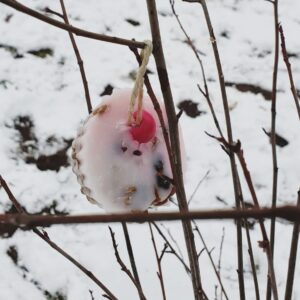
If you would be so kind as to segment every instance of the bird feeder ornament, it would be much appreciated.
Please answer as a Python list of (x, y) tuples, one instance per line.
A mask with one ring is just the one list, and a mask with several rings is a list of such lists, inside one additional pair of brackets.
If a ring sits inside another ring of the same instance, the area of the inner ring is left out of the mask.
[[(146, 42), (146, 47), (141, 51), (142, 60), (133, 89), (126, 89), (114, 90), (112, 95), (103, 97), (102, 101), (85, 120), (72, 144), (72, 161), (73, 169), (81, 186), (81, 191), (89, 201), (102, 207), (108, 212), (112, 213), (138, 211), (145, 211), (152, 205), (160, 205), (166, 202), (174, 190), (172, 183), (172, 173), (167, 150), (159, 120), (151, 100), (147, 95), (143, 95), (144, 76), (147, 64), (152, 51), (152, 42)], [(161, 106), (165, 121), (166, 117), (164, 107)]]

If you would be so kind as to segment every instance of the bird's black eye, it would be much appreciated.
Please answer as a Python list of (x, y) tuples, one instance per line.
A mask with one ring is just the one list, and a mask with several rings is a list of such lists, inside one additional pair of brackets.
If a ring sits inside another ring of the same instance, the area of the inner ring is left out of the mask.
[(168, 190), (170, 187), (170, 181), (163, 177), (164, 176), (158, 175), (156, 176), (156, 180), (158, 187), (159, 187), (163, 189)]
[(142, 152), (139, 150), (135, 150), (134, 152), (133, 150), (133, 155), (140, 156), (142, 155)]
[(126, 152), (128, 148), (126, 146), (122, 146), (121, 149), (123, 152)]
[(158, 160), (154, 165), (155, 170), (158, 172), (162, 172), (163, 170), (163, 164), (162, 160)]

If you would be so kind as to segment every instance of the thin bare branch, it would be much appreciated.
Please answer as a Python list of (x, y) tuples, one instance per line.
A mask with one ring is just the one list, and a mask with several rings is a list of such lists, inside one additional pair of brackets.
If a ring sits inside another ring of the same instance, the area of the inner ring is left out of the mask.
[[(217, 45), (217, 43), (206, 2), (205, 0), (200, 0), (196, 1), (186, 1), (189, 2), (198, 2), (202, 7), (208, 30), (212, 46), (218, 73), (219, 83), (221, 91), (226, 124), (228, 141), (231, 145), (233, 142), (233, 138), (231, 122), (229, 107), (228, 103), (224, 76), (220, 57)], [(245, 300), (245, 291), (243, 267), (243, 257), (242, 236), (242, 232), (241, 223), (240, 219), (237, 223), (237, 246), (238, 268), (238, 274), (240, 294), (240, 300)], [(238, 178), (238, 173), (234, 155), (231, 151), (229, 154), (233, 183), (235, 199), (235, 204), (237, 209), (241, 209), (240, 200), (240, 195), (241, 193), (239, 189)]]
[(299, 121), (300, 119), (300, 106), (296, 88), (295, 88), (292, 71), (287, 52), (286, 48), (284, 32), (283, 31), (282, 25), (279, 25), (279, 29), (281, 41), (281, 48), (284, 62), (285, 62), (288, 73), (290, 84), (291, 91), (294, 99), (298, 115)]
[(138, 48), (144, 48), (145, 44), (142, 42), (134, 41), (116, 37), (100, 34), (84, 30), (77, 27), (71, 26), (58, 21), (42, 14), (22, 4), (15, 0), (0, 0), (0, 2), (17, 10), (49, 24), (59, 28), (75, 34), (79, 36), (111, 43), (127, 46), (130, 46)]
[(210, 170), (208, 170), (205, 174), (199, 181), (196, 187), (193, 192), (188, 201), (188, 205), (190, 204), (198, 190), (201, 185), (208, 176), (210, 172)]
[(160, 260), (162, 259), (164, 253), (170, 253), (174, 255), (175, 255), (180, 262), (184, 267), (184, 268), (189, 275), (190, 277), (191, 271), (189, 267), (188, 267), (183, 258), (175, 249), (167, 238), (166, 236), (155, 222), (152, 222), (152, 223), (159, 234), (163, 239), (170, 250), (167, 250), (167, 247), (162, 253)]
[[(177, 115), (175, 109), (166, 66), (162, 45), (158, 17), (155, 0), (147, 0), (148, 13), (152, 36), (153, 44), (153, 51), (159, 79), (167, 113), (170, 133), (171, 151), (171, 155), (170, 159), (176, 190), (180, 211), (184, 212), (188, 212), (188, 207), (183, 180), (180, 144)], [(205, 294), (202, 287), (200, 275), (200, 270), (197, 257), (197, 252), (194, 240), (191, 223), (189, 220), (182, 223), (187, 249), (191, 270), (193, 289), (195, 299), (205, 299)]]
[[(88, 113), (92, 113), (92, 108), (89, 90), (88, 84), (85, 72), (83, 61), (82, 59), (73, 34), (69, 30), (69, 36), (76, 56), (82, 79), (83, 86), (84, 88), (86, 101), (87, 105)], [(61, 8), (62, 8), (63, 16), (62, 16), (65, 23), (65, 24), (70, 25), (67, 14), (65, 6), (63, 0), (60, 0)]]
[(167, 247), (169, 247), (165, 244), (161, 255), (159, 256), (155, 239), (153, 232), (151, 223), (149, 222), (148, 224), (149, 226), (151, 237), (152, 242), (154, 250), (158, 268), (158, 272), (157, 273), (160, 283), (163, 299), (164, 300), (166, 300), (166, 294), (165, 290), (164, 281), (161, 264), (161, 261), (166, 248)]
[(64, 18), (63, 14), (60, 13), (53, 10), (48, 7), (45, 7), (43, 10), (44, 12), (52, 14), (57, 16), (63, 19), (64, 19)]
[(207, 102), (211, 113), (216, 127), (221, 137), (225, 137), (223, 135), (223, 133), (219, 124), (219, 122), (216, 115), (215, 110), (214, 110), (212, 102), (208, 94), (204, 92), (201, 88), (199, 84), (197, 84), (197, 86), (199, 90), (202, 94), (206, 100)]
[[(251, 266), (254, 285), (256, 297), (256, 300), (260, 300), (259, 286), (258, 285), (257, 274), (255, 266), (254, 257), (252, 246), (251, 238), (249, 229), (248, 222), (245, 218), (243, 221), (245, 225), (246, 236), (247, 240), (248, 248), (248, 252)], [(215, 113), (214, 108), (209, 98), (205, 97), (206, 98), (212, 115), (216, 126), (217, 127), (221, 137), (220, 139), (224, 141), (225, 141), (225, 139), (222, 133), (222, 131), (220, 127), (218, 127), (218, 120)], [(243, 198), (242, 188), (241, 188), (239, 176), (238, 175), (238, 179), (240, 194), (240, 199), (243, 209), (245, 209), (244, 196)], [(200, 86), (198, 84), (198, 88), (201, 90)], [(222, 293), (221, 295), (221, 300), (222, 298)], [(228, 151), (225, 149), (224, 147), (225, 151)]]
[[(219, 256), (218, 260), (217, 271), (221, 279), (221, 266), (222, 266), (221, 262), (223, 251), (223, 247), (225, 236), (225, 229), (223, 226), (222, 231), (222, 233), (220, 245), (219, 250)], [(222, 300), (223, 296), (223, 295), (221, 292), (220, 299)]]
[[(249, 223), (247, 219), (244, 219), (243, 221), (245, 228), (247, 241), (248, 247), (248, 251), (250, 262), (252, 273), (252, 275), (254, 286), (256, 298), (256, 300), (260, 300), (260, 294), (258, 282), (257, 275), (256, 267), (254, 257), (252, 243), (250, 234)], [(246, 210), (246, 207), (243, 194), (241, 187), (240, 180), (239, 183), (241, 194), (241, 203), (244, 210)]]
[(172, 231), (168, 228), (162, 223), (161, 222), (161, 226), (164, 228), (171, 240), (174, 244), (177, 249), (178, 252), (181, 257), (183, 257), (183, 254), (177, 240), (176, 240), (171, 232)]
[[(292, 298), (293, 286), (295, 274), (296, 259), (297, 257), (298, 244), (300, 228), (300, 222), (296, 222), (294, 225), (293, 229), (291, 245), (290, 252), (288, 268), (287, 281), (286, 280), (285, 300), (291, 300)], [(298, 197), (297, 204), (299, 208), (300, 206), (300, 188), (298, 191)]]
[(300, 208), (292, 205), (286, 205), (276, 208), (257, 208), (249, 209), (245, 211), (241, 210), (233, 209), (195, 210), (186, 212), (171, 212), (145, 213), (115, 214), (103, 214), (81, 215), (39, 215), (15, 214), (0, 214), (0, 222), (3, 225), (8, 224), (25, 229), (30, 229), (34, 226), (48, 226), (56, 224), (80, 224), (130, 222), (135, 222), (164, 221), (187, 220), (195, 219), (202, 220), (212, 220), (216, 219), (239, 220), (246, 218), (260, 219), (278, 217), (293, 222), (298, 221), (300, 216)]
[[(231, 146), (224, 138), (219, 138), (209, 135), (214, 138), (220, 142), (223, 143), (223, 147), (236, 154), (238, 158), (244, 174), (254, 205), (255, 208), (259, 209), (260, 207), (259, 202), (257, 197), (252, 179), (246, 163), (240, 141)], [(276, 300), (278, 300), (278, 294), (276, 280), (274, 267), (273, 262), (273, 255), (271, 247), (263, 219), (258, 219), (262, 235), (263, 240), (260, 244), (266, 254), (268, 262), (268, 266), (269, 270), (270, 286), (273, 292), (274, 298)]]
[(220, 274), (213, 259), (211, 254), (212, 250), (210, 252), (209, 250), (201, 232), (198, 226), (197, 227), (197, 223), (193, 220), (193, 223), (195, 227), (195, 229), (204, 247), (205, 252), (206, 252), (213, 267), (214, 271), (216, 275), (221, 288), (221, 291), (224, 295), (227, 300), (229, 300), (228, 296), (226, 292), (223, 284), (222, 281)]
[[(109, 225), (109, 229), (111, 236), (112, 241), (115, 254), (116, 259), (121, 268), (122, 271), (125, 272), (130, 279), (133, 283), (137, 289), (137, 290), (139, 294), (139, 288), (138, 284), (135, 279), (134, 277), (121, 258), (118, 250), (118, 246), (115, 239), (115, 234), (110, 226)], [(145, 299), (147, 298), (142, 298)]]
[[(106, 293), (107, 298), (113, 300), (117, 300), (117, 298), (92, 272), (87, 269), (74, 258), (66, 252), (50, 239), (50, 238), (46, 231), (41, 231), (36, 228), (32, 228), (33, 232), (46, 242), (49, 246), (66, 258), (66, 259), (72, 263), (78, 268), (87, 276), (98, 286)], [(5, 180), (0, 175), (0, 187), (3, 187), (9, 198), (18, 212), (24, 216), (28, 216), (30, 217), (22, 207), (13, 194), (7, 184)], [(1, 216), (0, 219), (0, 223), (2, 223), (1, 220)]]
[(126, 222), (122, 222), (122, 226), (125, 239), (126, 243), (127, 250), (130, 261), (133, 274), (135, 280), (136, 286), (138, 290), (139, 296), (141, 300), (145, 300), (146, 299), (144, 295), (142, 287), (140, 281), (136, 265), (133, 251), (128, 230)]
[[(271, 137), (272, 159), (273, 168), (272, 191), (272, 207), (276, 207), (277, 201), (277, 196), (278, 174), (277, 154), (276, 147), (276, 111), (277, 89), (278, 66), (279, 56), (279, 32), (278, 28), (279, 24), (278, 7), (278, 0), (273, 0), (274, 20), (274, 25), (275, 41), (274, 50), (275, 48), (274, 57), (273, 75), (272, 82), (271, 121)], [(271, 253), (273, 258), (274, 253), (275, 239), (275, 231), (276, 219), (274, 218), (271, 220), (270, 235)], [(267, 287), (267, 294), (266, 299), (271, 300), (271, 293), (272, 287), (271, 278), (268, 278)], [(275, 300), (276, 300), (275, 295), (274, 296)]]

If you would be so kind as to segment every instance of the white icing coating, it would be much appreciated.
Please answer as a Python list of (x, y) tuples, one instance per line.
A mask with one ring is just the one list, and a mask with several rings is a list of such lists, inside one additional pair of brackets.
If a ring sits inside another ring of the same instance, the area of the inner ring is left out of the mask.
[[(73, 169), (82, 187), (81, 191), (87, 196), (89, 200), (101, 206), (108, 212), (146, 211), (154, 201), (160, 202), (165, 200), (170, 195), (173, 187), (163, 175), (172, 178), (172, 174), (166, 147), (159, 120), (148, 95), (144, 95), (143, 102), (143, 109), (149, 112), (154, 117), (156, 124), (156, 136), (151, 142), (140, 144), (133, 140), (129, 131), (130, 127), (126, 124), (128, 116), (128, 112), (131, 90), (114, 90), (113, 95), (103, 97), (103, 101), (97, 106), (79, 130), (77, 138), (73, 141)], [(136, 150), (140, 151), (141, 155), (132, 154)], [(165, 117), (164, 106), (161, 106)]]

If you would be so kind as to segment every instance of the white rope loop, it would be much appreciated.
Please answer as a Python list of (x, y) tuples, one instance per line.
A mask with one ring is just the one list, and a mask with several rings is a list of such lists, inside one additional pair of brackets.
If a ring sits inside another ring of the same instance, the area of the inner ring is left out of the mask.
[[(146, 40), (145, 42), (144, 40), (145, 46), (142, 50), (141, 53), (142, 62), (137, 72), (136, 80), (135, 81), (131, 96), (128, 115), (128, 125), (139, 125), (142, 119), (143, 97), (143, 95), (144, 77), (149, 60), (150, 57), (152, 53), (153, 48), (152, 41), (148, 40)], [(136, 99), (138, 99), (138, 104), (137, 115), (136, 120), (134, 120), (133, 116)]]

